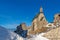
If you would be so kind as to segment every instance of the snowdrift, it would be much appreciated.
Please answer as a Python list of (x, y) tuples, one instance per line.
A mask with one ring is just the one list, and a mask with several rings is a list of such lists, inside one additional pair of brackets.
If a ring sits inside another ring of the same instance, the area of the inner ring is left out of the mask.
[(49, 40), (47, 38), (43, 37), (42, 38), (43, 33), (41, 34), (35, 35), (31, 38), (27, 39), (29, 38), (24, 38), (20, 36), (13, 32), (11, 32), (11, 31), (4, 28), (0, 26), (0, 40)]
[(46, 33), (42, 33), (40, 34), (35, 35), (31, 38), (27, 40), (50, 40), (42, 36)]
[(22, 40), (24, 39), (13, 32), (10, 31), (0, 26), (0, 40)]

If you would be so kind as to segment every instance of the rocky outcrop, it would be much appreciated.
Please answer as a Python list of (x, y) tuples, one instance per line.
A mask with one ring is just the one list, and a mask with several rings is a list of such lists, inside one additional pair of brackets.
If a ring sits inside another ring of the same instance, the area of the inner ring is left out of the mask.
[(39, 28), (35, 31), (31, 31), (28, 33), (33, 34), (37, 34), (42, 33), (48, 31), (48, 28), (46, 27), (42, 27), (40, 30)]
[(56, 14), (55, 13), (54, 20), (54, 25), (58, 27), (59, 25), (60, 27), (60, 13)]
[(21, 23), (18, 27), (17, 25), (17, 28), (14, 32), (25, 38), (27, 37), (27, 32), (28, 30), (24, 27), (26, 27), (24, 23), (22, 25)]
[[(48, 23), (46, 20), (46, 19), (43, 12), (43, 8), (41, 6), (40, 11), (33, 19), (31, 29), (30, 33), (34, 34), (38, 33), (43, 32), (42, 29), (42, 28), (45, 28)], [(46, 30), (47, 30), (48, 29), (46, 29)], [(38, 30), (39, 30), (39, 31), (38, 32)], [(37, 32), (36, 33), (36, 31), (37, 31)], [(45, 30), (45, 29), (44, 29), (44, 30)]]
[(20, 24), (23, 30), (27, 30), (27, 27), (25, 23), (22, 23)]
[(60, 40), (60, 27), (53, 29), (47, 32), (44, 36), (45, 37), (49, 39), (50, 40)]

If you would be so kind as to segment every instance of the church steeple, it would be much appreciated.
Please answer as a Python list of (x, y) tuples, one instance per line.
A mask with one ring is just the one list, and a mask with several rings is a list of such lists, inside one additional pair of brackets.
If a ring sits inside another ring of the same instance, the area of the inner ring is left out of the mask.
[(40, 13), (43, 13), (43, 9), (41, 5), (40, 9)]

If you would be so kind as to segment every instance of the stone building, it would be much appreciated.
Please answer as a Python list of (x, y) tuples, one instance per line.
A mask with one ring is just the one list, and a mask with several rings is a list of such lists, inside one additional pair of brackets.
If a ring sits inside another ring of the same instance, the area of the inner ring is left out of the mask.
[(54, 25), (58, 27), (60, 26), (60, 13), (56, 13), (58, 14), (55, 14), (54, 19)]

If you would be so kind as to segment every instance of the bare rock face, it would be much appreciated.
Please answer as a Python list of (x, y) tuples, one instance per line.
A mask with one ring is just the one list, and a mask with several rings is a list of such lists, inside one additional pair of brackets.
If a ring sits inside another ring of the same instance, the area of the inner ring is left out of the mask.
[(27, 27), (25, 23), (21, 23), (20, 25), (21, 25), (23, 30), (27, 30)]
[(16, 33), (25, 38), (26, 36), (27, 38), (27, 31), (28, 31), (24, 22), (22, 25), (21, 23), (18, 27), (17, 25), (17, 28), (15, 32)]
[(46, 27), (47, 23), (48, 23), (45, 17), (43, 12), (43, 8), (41, 6), (40, 11), (36, 16), (36, 17), (33, 21), (32, 23), (35, 28), (36, 31), (37, 28), (41, 29), (42, 27)]
[(44, 37), (46, 37), (51, 40), (60, 40), (60, 14), (59, 13), (54, 16), (54, 20), (53, 25), (55, 25), (55, 27), (56, 28), (52, 29), (45, 34)]
[(60, 40), (60, 27), (59, 27), (55, 29), (53, 29), (51, 30), (44, 35), (44, 37), (48, 38), (50, 40)]
[[(32, 34), (34, 33), (35, 34), (35, 33), (39, 33), (39, 31), (41, 32), (43, 32), (43, 31), (41, 31), (42, 30), (42, 27), (44, 28), (44, 27), (46, 27), (47, 24), (49, 23), (47, 22), (45, 17), (43, 13), (43, 8), (42, 7), (40, 8), (40, 12), (34, 18), (32, 22), (32, 27), (31, 27), (31, 31), (30, 31)], [(39, 31), (36, 30), (39, 30)], [(37, 32), (36, 31), (37, 31)], [(33, 33), (32, 32), (33, 32)]]
[(55, 15), (54, 18), (54, 25), (58, 26), (56, 27), (60, 26), (60, 14), (59, 13)]
[(42, 27), (40, 30), (38, 27), (38, 29), (34, 31), (31, 31), (28, 33), (33, 34), (37, 34), (49, 31), (47, 29), (49, 28), (45, 27)]

